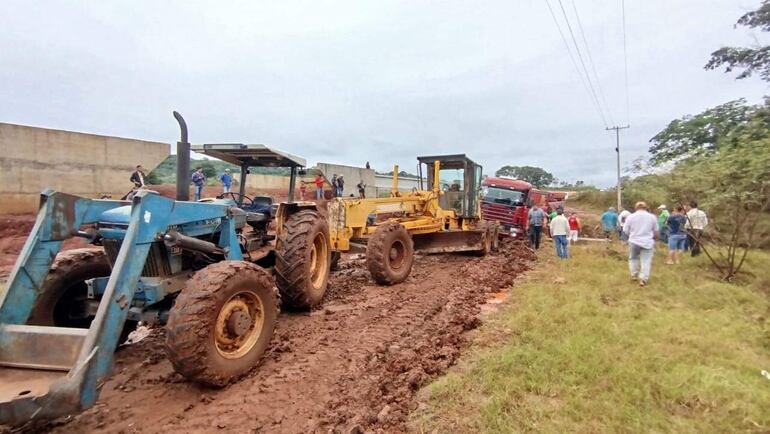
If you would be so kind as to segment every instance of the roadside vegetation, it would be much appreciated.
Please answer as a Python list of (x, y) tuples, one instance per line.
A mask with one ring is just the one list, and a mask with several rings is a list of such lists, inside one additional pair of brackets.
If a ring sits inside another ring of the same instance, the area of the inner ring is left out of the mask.
[(413, 415), (413, 427), (420, 432), (493, 432), (767, 432), (770, 428), (770, 380), (760, 373), (770, 369), (770, 276), (766, 270), (770, 257), (766, 252), (754, 252), (745, 263), (743, 279), (727, 284), (708, 265), (707, 257), (687, 258), (681, 266), (665, 266), (663, 249), (656, 254), (650, 286), (641, 289), (629, 281), (625, 251), (618, 245), (598, 244), (573, 248), (570, 261), (557, 261), (548, 244), (540, 251), (541, 265), (512, 290), (510, 301), (481, 326), (471, 351), (450, 374), (440, 378), (421, 392), (422, 409)]

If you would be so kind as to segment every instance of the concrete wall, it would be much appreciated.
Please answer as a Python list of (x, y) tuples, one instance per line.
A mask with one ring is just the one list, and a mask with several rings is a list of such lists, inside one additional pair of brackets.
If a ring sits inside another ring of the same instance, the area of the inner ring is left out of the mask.
[(39, 203), (39, 193), (46, 188), (89, 197), (99, 197), (103, 195), (121, 196), (131, 189), (130, 175), (137, 164), (143, 165), (148, 173), (169, 155), (169, 144), (41, 128), (4, 123), (0, 123), (0, 213), (26, 213), (36, 211)]
[(342, 175), (345, 181), (343, 195), (348, 197), (351, 193), (357, 197), (358, 193), (356, 186), (362, 180), (366, 186), (366, 197), (376, 197), (376, 188), (375, 171), (371, 169), (327, 163), (317, 163), (316, 167), (322, 171), (328, 180), (331, 180), (334, 174)]
[[(376, 174), (375, 177), (376, 194), (378, 197), (389, 196), (392, 188), (392, 175), (386, 175)], [(416, 188), (419, 188), (419, 178), (415, 177), (406, 177), (400, 176), (398, 186), (399, 191), (408, 192)], [(423, 179), (423, 188), (427, 188), (427, 179)]]
[[(247, 188), (258, 189), (279, 189), (288, 191), (289, 188), (290, 176), (283, 176), (260, 174), (252, 174), (247, 174), (246, 181)], [(240, 173), (234, 173), (233, 178), (236, 182), (240, 182)]]

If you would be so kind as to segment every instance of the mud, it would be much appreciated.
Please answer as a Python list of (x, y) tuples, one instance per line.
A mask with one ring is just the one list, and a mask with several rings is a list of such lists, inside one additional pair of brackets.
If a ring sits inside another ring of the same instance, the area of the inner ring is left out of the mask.
[(362, 257), (343, 256), (339, 271), (333, 273), (326, 299), (319, 309), (308, 313), (282, 313), (271, 346), (259, 366), (243, 379), (223, 389), (210, 389), (188, 383), (173, 371), (163, 352), (163, 329), (155, 329), (142, 341), (124, 347), (117, 352), (113, 377), (104, 384), (98, 403), (84, 413), (35, 427), (25, 427), (24, 431), (61, 433), (98, 432), (261, 432), (293, 433), (304, 432), (401, 432), (406, 430), (407, 415), (418, 406), (413, 397), (418, 388), (453, 365), (469, 341), (466, 332), (480, 325), (480, 308), (492, 294), (511, 285), (515, 278), (529, 267), (535, 255), (520, 243), (506, 242), (500, 252), (481, 258), (462, 255), (440, 255), (418, 256), (410, 277), (403, 283), (388, 287), (377, 286), (369, 277)]

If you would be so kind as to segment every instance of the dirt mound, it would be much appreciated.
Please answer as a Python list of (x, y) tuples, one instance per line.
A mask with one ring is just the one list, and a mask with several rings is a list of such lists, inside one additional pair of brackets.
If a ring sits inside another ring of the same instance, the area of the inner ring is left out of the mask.
[[(31, 230), (35, 222), (36, 214), (21, 214), (19, 215), (0, 215), (0, 280), (6, 279), (10, 273), (15, 263), (17, 257), (21, 251)], [(66, 250), (87, 246), (87, 242), (79, 238), (66, 240), (61, 249)]]
[(343, 256), (339, 271), (332, 273), (327, 296), (319, 309), (304, 313), (281, 313), (275, 335), (265, 357), (250, 375), (223, 389), (206, 388), (188, 382), (174, 372), (163, 351), (163, 329), (155, 329), (140, 343), (125, 346), (117, 352), (113, 376), (106, 382), (96, 405), (84, 413), (36, 427), (31, 432), (158, 432), (177, 431), (200, 432), (401, 432), (406, 430), (407, 415), (417, 405), (412, 396), (418, 388), (453, 365), (469, 341), (464, 332), (480, 325), (479, 312), (492, 291), (509, 286), (513, 279), (530, 265), (533, 255), (522, 243), (506, 242), (498, 253), (479, 258), (466, 255), (417, 255), (410, 278), (394, 286), (376, 286), (366, 272), (363, 258), (357, 255)]

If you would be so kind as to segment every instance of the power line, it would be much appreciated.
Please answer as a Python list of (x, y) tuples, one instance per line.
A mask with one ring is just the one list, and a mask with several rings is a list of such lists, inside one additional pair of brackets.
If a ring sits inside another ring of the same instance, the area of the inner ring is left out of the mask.
[(629, 95), (628, 72), (627, 47), (626, 26), (625, 0), (621, 0), (622, 21), (623, 39), (624, 70), (625, 92), (626, 115), (627, 123), (630, 123), (630, 110)]
[(578, 26), (579, 31), (585, 47), (588, 60), (588, 62), (594, 75), (595, 81), (599, 96), (607, 112), (610, 123), (614, 123), (610, 108), (605, 97), (600, 81), (599, 76), (596, 70), (595, 63), (592, 57), (591, 53), (578, 11), (575, 0), (572, 0), (572, 4)]
[(590, 75), (584, 61), (573, 31), (565, 10), (563, 6), (562, 0), (558, 0), (559, 5), (561, 9), (563, 15), (572, 40), (576, 50), (577, 56), (581, 64), (584, 71), (593, 97), (600, 109), (601, 115), (605, 126), (608, 126), (603, 112), (601, 109), (601, 105), (597, 96), (596, 90), (595, 90), (590, 78)]
[(607, 123), (598, 101), (595, 97), (595, 93), (592, 93), (592, 87), (586, 85), (586, 77), (582, 74), (568, 42), (562, 30), (555, 13), (548, 0), (545, 0), (552, 17), (570, 58), (577, 74), (580, 78), (585, 90), (589, 93), (589, 97), (592, 101), (596, 110), (600, 117), (603, 124), (607, 127)]

